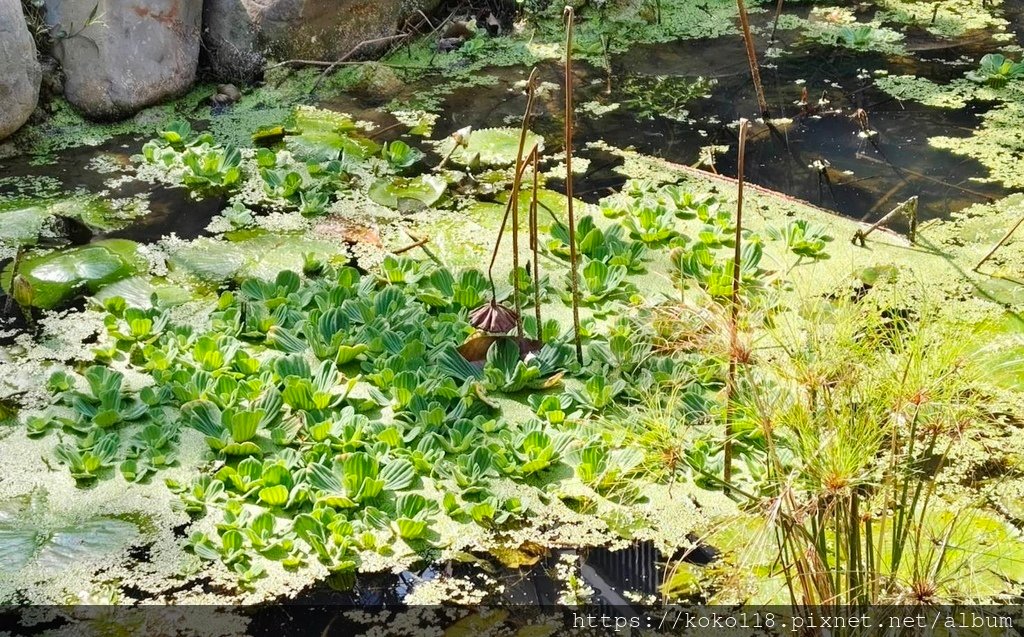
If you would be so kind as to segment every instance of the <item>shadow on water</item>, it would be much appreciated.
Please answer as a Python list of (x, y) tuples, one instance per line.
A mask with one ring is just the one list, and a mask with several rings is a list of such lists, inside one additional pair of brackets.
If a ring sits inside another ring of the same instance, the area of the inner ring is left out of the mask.
[[(666, 571), (666, 558), (649, 542), (639, 542), (619, 551), (602, 548), (555, 552), (531, 568), (490, 570), (487, 580), (481, 580), (485, 590), (493, 591), (482, 601), (482, 605), (518, 608), (550, 608), (559, 605), (566, 585), (553, 576), (558, 563), (568, 563), (577, 568), (584, 585), (593, 591), (586, 603), (586, 609), (613, 617), (639, 616), (641, 606), (660, 598)], [(446, 576), (472, 580), (481, 570), (462, 564), (446, 566), (432, 566), (416, 572), (408, 571), (398, 575), (362, 575), (351, 583), (351, 590), (335, 591), (328, 585), (318, 585), (278, 605), (264, 607), (256, 611), (251, 629), (253, 637), (307, 634), (334, 635), (359, 634), (360, 623), (337, 614), (342, 609), (402, 609), (407, 595), (419, 585)], [(697, 548), (686, 560), (705, 565), (714, 558), (713, 548)], [(629, 601), (638, 595), (645, 601), (638, 603)]]

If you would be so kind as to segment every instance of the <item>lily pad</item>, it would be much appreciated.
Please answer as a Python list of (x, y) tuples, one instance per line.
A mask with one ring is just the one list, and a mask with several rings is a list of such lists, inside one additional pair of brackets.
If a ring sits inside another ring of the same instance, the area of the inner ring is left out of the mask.
[[(521, 129), (507, 127), (503, 128), (489, 128), (472, 131), (465, 146), (456, 148), (449, 161), (465, 166), (477, 163), (484, 166), (506, 166), (514, 164), (518, 155)], [(525, 156), (536, 143), (543, 149), (543, 137), (528, 130), (523, 152)], [(449, 138), (440, 143), (439, 152), (444, 156), (451, 152), (456, 143), (453, 139)]]
[(205, 281), (219, 282), (233, 278), (241, 269), (247, 255), (241, 246), (232, 242), (208, 238), (200, 238), (175, 250), (169, 257), (169, 265), (176, 271), (183, 271)]
[(0, 208), (0, 244), (5, 244), (12, 247), (35, 244), (38, 237), (50, 215), (48, 207), (39, 203), (23, 203), (21, 204), (6, 204)]
[(140, 275), (121, 280), (106, 286), (95, 295), (96, 300), (102, 302), (115, 297), (120, 297), (126, 302), (128, 306), (146, 309), (152, 307), (152, 299), (155, 294), (161, 306), (179, 305), (194, 298), (187, 289), (175, 286), (159, 284), (149, 277)]
[(168, 259), (175, 272), (184, 272), (208, 282), (219, 282), (249, 276), (271, 279), (282, 270), (302, 271), (304, 256), (310, 254), (321, 260), (328, 260), (345, 254), (345, 246), (331, 242), (306, 238), (300, 234), (261, 234), (236, 241), (208, 238), (201, 238), (177, 249)]
[(309, 162), (325, 162), (337, 159), (343, 154), (362, 160), (378, 152), (380, 146), (360, 133), (354, 120), (346, 114), (309, 107), (298, 107), (293, 116), (293, 127), (296, 133), (285, 136), (285, 145), (298, 160)]
[(36, 566), (48, 572), (60, 571), (89, 562), (95, 562), (125, 549), (139, 537), (139, 529), (132, 523), (109, 517), (97, 516), (81, 521), (63, 520), (48, 509), (45, 491), (38, 490), (27, 496), (8, 501), (4, 515), (0, 517), (0, 572), (14, 573), (28, 566)]
[(448, 183), (442, 178), (431, 175), (423, 175), (418, 177), (408, 178), (397, 177), (380, 179), (371, 186), (368, 193), (371, 200), (379, 204), (402, 211), (413, 211), (434, 205), (445, 193)]
[[(121, 239), (110, 239), (83, 246), (64, 249), (25, 258), (19, 264), (18, 273), (26, 282), (31, 291), (30, 305), (42, 309), (52, 309), (84, 293), (94, 294), (107, 284), (135, 275), (142, 269), (142, 262), (136, 251), (136, 243)], [(4, 288), (9, 291), (13, 273), (10, 265), (5, 271), (3, 277)]]

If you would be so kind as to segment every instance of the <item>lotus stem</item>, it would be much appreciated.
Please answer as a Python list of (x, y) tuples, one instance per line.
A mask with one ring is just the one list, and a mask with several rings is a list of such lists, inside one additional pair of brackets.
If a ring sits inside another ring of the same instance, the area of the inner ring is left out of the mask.
[(779, 19), (783, 10), (784, 4), (784, 0), (778, 0), (774, 17), (773, 26), (771, 33), (770, 40), (771, 44), (775, 42)]
[(572, 303), (574, 338), (577, 360), (582, 366), (583, 360), (579, 312), (578, 260), (573, 197), (572, 144), (574, 112), (573, 99), (572, 54), (574, 19), (574, 12), (572, 6), (566, 6), (563, 12), (566, 31), (564, 76), (565, 84), (564, 142), (566, 165), (566, 182), (565, 186), (567, 201), (568, 227), (570, 255), (570, 278)]
[(513, 301), (516, 314), (516, 331), (518, 339), (523, 340), (522, 307), (519, 291), (518, 280), (520, 263), (519, 236), (519, 195), (522, 177), (525, 170), (523, 155), (527, 138), (535, 95), (535, 87), (538, 71), (534, 67), (529, 76), (527, 82), (527, 103), (523, 118), (516, 161), (516, 167), (511, 195), (512, 205), (513, 292)]
[(738, 323), (740, 304), (740, 290), (742, 247), (742, 214), (744, 187), (745, 146), (749, 122), (745, 119), (740, 119), (737, 179), (738, 183), (735, 240), (732, 277), (731, 304), (729, 327), (729, 363), (726, 388), (726, 412), (724, 454), (724, 472), (723, 476), (727, 491), (731, 482), (732, 464), (732, 440), (734, 412), (734, 396), (736, 392), (736, 380), (739, 348), (738, 337)]
[(744, 0), (737, 0), (740, 23), (754, 87), (761, 115), (767, 119), (769, 115), (769, 110), (761, 81), (757, 56), (751, 31), (750, 29), (749, 18)]
[(535, 315), (537, 334), (537, 340), (543, 342), (543, 336), (541, 306), (541, 288), (539, 264), (539, 238), (537, 214), (538, 210), (538, 177), (539, 149), (535, 144), (531, 152), (530, 161), (532, 165), (532, 187), (529, 217), (530, 248), (532, 253)]
[[(493, 269), (496, 262), (497, 255), (507, 226), (512, 213), (512, 210), (516, 197), (510, 197), (506, 204), (501, 225), (500, 225), (487, 272), (488, 279), (491, 287), (492, 297), (495, 301), (497, 295), (493, 275)], [(516, 171), (515, 179), (515, 183), (519, 183), (527, 165), (525, 161)]]
[(519, 220), (518, 213), (519, 193), (522, 177), (525, 171), (526, 164), (523, 160), (523, 153), (526, 141), (535, 95), (535, 86), (538, 73), (535, 67), (531, 72), (527, 82), (527, 103), (523, 119), (519, 144), (515, 166), (512, 190), (492, 253), (491, 259), (488, 270), (488, 277), (492, 293), (492, 302), (496, 302), (497, 292), (493, 277), (493, 270), (504, 233), (511, 215), (512, 219), (513, 267), (513, 300), (517, 317), (516, 322), (517, 337), (521, 340), (523, 336), (523, 329), (521, 317), (521, 305), (518, 287), (516, 283), (519, 269), (519, 239), (518, 234)]

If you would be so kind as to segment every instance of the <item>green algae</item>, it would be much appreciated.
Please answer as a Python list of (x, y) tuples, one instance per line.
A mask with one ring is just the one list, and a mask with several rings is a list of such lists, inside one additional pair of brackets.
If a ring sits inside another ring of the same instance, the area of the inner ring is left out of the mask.
[(981, 124), (967, 136), (936, 136), (928, 139), (931, 146), (974, 159), (989, 169), (990, 174), (984, 181), (998, 182), (1009, 188), (1024, 188), (1024, 180), (1014, 168), (1024, 144), (1019, 131), (1024, 124), (1024, 109), (1021, 105), (1022, 82), (1013, 79), (1000, 88), (976, 83), (966, 79), (957, 79), (943, 86), (924, 78), (904, 75), (884, 77), (875, 79), (876, 86), (899, 99), (917, 101), (928, 106), (947, 108), (963, 108), (969, 103), (994, 103), (993, 107), (981, 115)]
[(948, 38), (960, 37), (973, 31), (986, 30), (1000, 32), (1007, 28), (1008, 22), (998, 13), (1003, 4), (1002, 0), (981, 3), (970, 0), (940, 0), (933, 2), (894, 0), (879, 0), (878, 5), (883, 9), (881, 19), (894, 22), (919, 26), (936, 35)]
[(892, 55), (902, 55), (907, 52), (903, 44), (904, 34), (883, 25), (884, 21), (881, 16), (876, 16), (871, 22), (859, 22), (851, 9), (814, 7), (807, 18), (791, 14), (780, 16), (779, 29), (801, 31), (804, 37), (825, 45), (843, 47), (856, 51), (876, 51)]
[(1024, 122), (1024, 105), (1015, 101), (1004, 104), (982, 115), (982, 125), (967, 138), (940, 136), (932, 138), (928, 141), (933, 146), (975, 159), (987, 167), (991, 173), (988, 180), (1002, 183), (1009, 188), (1024, 188), (1024, 176), (1015, 168), (1019, 160), (1020, 153), (1024, 148), (1024, 137), (1021, 133)]
[(926, 78), (910, 75), (890, 75), (874, 79), (875, 86), (899, 100), (915, 101), (928, 106), (943, 108), (958, 109), (964, 108), (967, 103), (976, 99), (977, 86), (966, 80), (957, 80), (947, 85), (940, 85)]

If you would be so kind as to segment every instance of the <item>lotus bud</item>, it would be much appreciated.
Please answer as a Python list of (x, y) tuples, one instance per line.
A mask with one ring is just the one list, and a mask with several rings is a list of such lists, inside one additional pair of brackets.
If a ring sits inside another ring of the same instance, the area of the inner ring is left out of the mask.
[(12, 297), (19, 306), (24, 307), (31, 306), (34, 299), (34, 290), (30, 282), (20, 274), (16, 274), (12, 283)]
[(496, 334), (506, 334), (518, 325), (518, 315), (512, 310), (493, 301), (478, 308), (471, 313), (469, 319), (471, 326), (486, 332)]
[(457, 130), (451, 136), (457, 146), (467, 147), (469, 139), (472, 132), (472, 126), (468, 126)]

